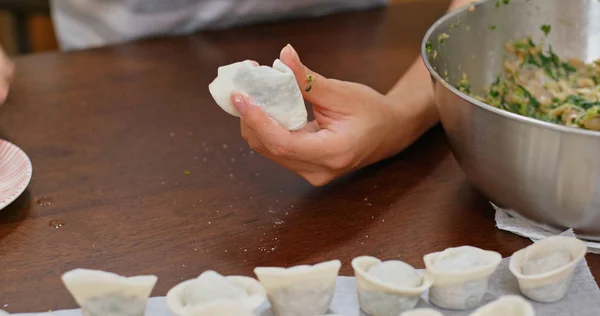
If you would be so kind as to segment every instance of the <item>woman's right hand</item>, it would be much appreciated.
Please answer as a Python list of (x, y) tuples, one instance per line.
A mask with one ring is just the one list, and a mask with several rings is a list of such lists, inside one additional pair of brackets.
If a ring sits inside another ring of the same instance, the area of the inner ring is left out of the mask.
[(8, 94), (10, 85), (14, 77), (14, 68), (15, 70), (14, 64), (10, 58), (4, 52), (0, 46), (0, 105), (5, 101)]
[[(272, 119), (247, 96), (239, 94), (232, 95), (232, 102), (241, 115), (241, 133), (243, 138), (258, 152), (301, 176), (314, 185), (323, 185), (349, 171), (359, 168), (395, 154), (414, 141), (423, 131), (423, 120), (415, 110), (419, 108), (406, 96), (399, 99), (384, 95), (364, 85), (355, 83), (326, 78), (310, 70), (302, 64), (298, 55), (290, 45), (282, 50), (280, 58), (293, 71), (305, 99), (313, 104), (313, 110), (316, 119), (299, 131), (289, 131)], [(405, 95), (419, 95), (414, 89)], [(306, 79), (312, 77), (311, 84)], [(428, 89), (429, 82), (425, 80)]]

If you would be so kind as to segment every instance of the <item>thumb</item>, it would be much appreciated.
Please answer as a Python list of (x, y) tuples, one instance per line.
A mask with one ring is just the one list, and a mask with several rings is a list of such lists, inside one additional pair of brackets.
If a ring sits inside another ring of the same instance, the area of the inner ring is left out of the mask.
[(328, 79), (313, 71), (307, 68), (301, 61), (298, 54), (292, 46), (288, 44), (282, 50), (280, 54), (280, 60), (290, 68), (293, 72), (304, 99), (315, 105), (333, 110), (336, 107), (343, 107), (349, 90), (346, 88), (347, 82), (332, 79)]

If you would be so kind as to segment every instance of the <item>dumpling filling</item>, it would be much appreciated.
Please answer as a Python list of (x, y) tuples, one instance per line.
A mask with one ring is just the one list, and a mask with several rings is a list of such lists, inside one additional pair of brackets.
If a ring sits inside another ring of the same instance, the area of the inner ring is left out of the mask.
[(504, 61), (504, 72), (497, 77), (496, 81), (486, 88), (482, 96), (472, 91), (466, 74), (456, 87), (462, 92), (468, 94), (485, 103), (504, 110), (540, 120), (568, 126), (592, 130), (600, 130), (600, 59), (588, 64), (576, 59), (563, 60), (558, 57), (550, 46), (545, 53), (542, 45), (536, 45), (529, 37), (515, 42), (506, 43), (506, 51), (512, 56)]

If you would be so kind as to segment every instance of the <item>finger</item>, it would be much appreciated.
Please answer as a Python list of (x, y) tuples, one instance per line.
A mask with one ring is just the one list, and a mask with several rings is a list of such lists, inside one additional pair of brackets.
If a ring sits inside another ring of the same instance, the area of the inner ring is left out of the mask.
[(1, 78), (0, 79), (3, 79), (9, 83), (13, 81), (12, 80), (14, 76), (14, 69), (15, 67), (13, 61), (5, 54), (0, 51), (1, 56), (0, 57), (0, 62)]
[(11, 62), (9, 62), (5, 67), (3, 70), (3, 79), (7, 82), (5, 83), (9, 84), (13, 81), (14, 77), (14, 64)]
[(285, 168), (304, 178), (306, 180), (313, 185), (318, 186), (326, 184), (335, 178), (336, 174), (329, 170), (312, 162), (307, 162), (291, 158), (278, 157), (270, 153), (261, 142), (255, 132), (244, 125), (246, 136), (245, 138), (249, 144), (255, 144), (251, 146), (255, 151)]
[(322, 142), (320, 133), (327, 130), (322, 130), (315, 133), (295, 132), (291, 132), (271, 118), (259, 107), (253, 104), (249, 97), (241, 94), (232, 94), (232, 102), (241, 115), (245, 127), (252, 131), (245, 130), (247, 134), (254, 134), (271, 154), (278, 157), (293, 157), (300, 160), (313, 159), (319, 156), (322, 151), (318, 148)]
[(326, 78), (307, 68), (301, 61), (298, 54), (290, 44), (283, 48), (280, 54), (280, 60), (292, 70), (295, 76), (304, 98), (310, 102), (317, 105), (330, 107), (337, 105), (342, 106), (346, 103), (343, 98), (347, 95), (347, 90), (343, 81)]
[(4, 103), (7, 97), (9, 88), (8, 87), (8, 83), (4, 83), (2, 87), (0, 87), (0, 104)]
[(316, 120), (314, 120), (307, 123), (306, 126), (294, 132), (314, 133), (317, 132), (321, 130), (321, 128)]

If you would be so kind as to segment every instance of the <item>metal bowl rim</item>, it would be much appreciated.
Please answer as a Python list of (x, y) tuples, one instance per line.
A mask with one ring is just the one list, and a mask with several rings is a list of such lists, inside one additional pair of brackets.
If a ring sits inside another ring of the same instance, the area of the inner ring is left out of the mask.
[(484, 3), (492, 0), (482, 0), (480, 1), (474, 1), (441, 17), (427, 30), (421, 44), (421, 57), (426, 67), (430, 73), (436, 80), (453, 93), (468, 102), (498, 115), (524, 123), (543, 128), (554, 130), (563, 133), (569, 133), (594, 137), (600, 137), (600, 131), (587, 130), (587, 129), (571, 127), (565, 125), (555, 124), (524, 116), (494, 107), (463, 93), (444, 80), (431, 65), (427, 57), (426, 48), (427, 42), (431, 35), (440, 25), (456, 16), (463, 14), (472, 5), (478, 6)]

